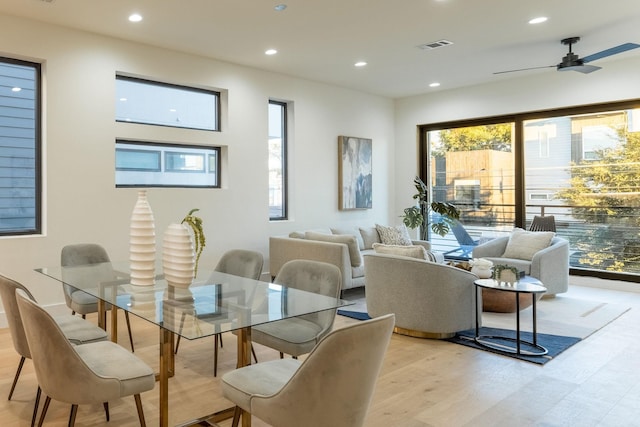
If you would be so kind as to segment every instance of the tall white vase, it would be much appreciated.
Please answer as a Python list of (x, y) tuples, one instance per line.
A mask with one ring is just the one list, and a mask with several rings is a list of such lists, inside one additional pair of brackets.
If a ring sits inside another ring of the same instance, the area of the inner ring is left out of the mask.
[(195, 260), (194, 243), (190, 229), (186, 225), (174, 223), (169, 225), (164, 235), (163, 242), (163, 253), (162, 257), (163, 265), (163, 271), (165, 278), (170, 286), (181, 287), (188, 287), (193, 282), (195, 266)]
[(132, 285), (145, 286), (153, 285), (155, 280), (155, 259), (156, 251), (155, 230), (153, 213), (147, 199), (146, 190), (139, 190), (138, 197), (131, 216), (130, 227), (130, 256), (129, 254), (131, 278), (130, 280)]

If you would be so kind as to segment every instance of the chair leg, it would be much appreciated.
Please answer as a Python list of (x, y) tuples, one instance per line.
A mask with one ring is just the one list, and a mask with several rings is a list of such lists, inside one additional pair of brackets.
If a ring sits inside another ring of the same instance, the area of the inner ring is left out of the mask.
[(218, 346), (220, 334), (215, 334), (214, 337), (214, 377), (218, 376), (217, 375), (218, 355)]
[(134, 397), (136, 404), (138, 414), (141, 427), (146, 427), (146, 425), (142, 404), (140, 394), (135, 394)]
[(103, 402), (104, 410), (105, 408), (106, 421), (108, 422), (110, 421), (110, 417), (109, 408), (108, 402)]
[(39, 427), (41, 427), (45, 418), (51, 399), (48, 395), (45, 400), (41, 414), (39, 419), (38, 426)]
[(39, 401), (41, 396), (41, 390), (40, 386), (38, 386), (34, 407), (31, 424), (31, 427), (34, 427), (37, 417), (37, 413), (39, 405)]
[(251, 351), (255, 361), (255, 363), (258, 363), (257, 354), (256, 356), (255, 350), (252, 344), (251, 346)]
[(129, 312), (127, 311), (125, 311), (125, 318), (128, 330), (129, 340), (130, 338), (131, 349), (133, 353), (134, 351), (134, 346), (131, 328), (130, 321)]
[(285, 358), (284, 357), (284, 353), (283, 352), (279, 352), (280, 358), (281, 359)]
[(9, 395), (8, 396), (8, 400), (11, 400), (13, 393), (22, 369), (24, 363), (26, 358), (22, 356), (19, 363), (10, 391)]
[[(179, 334), (177, 334), (176, 344), (175, 347), (174, 354), (177, 354), (180, 342), (181, 335)], [(183, 312), (181, 318), (179, 331), (182, 332), (183, 327), (186, 315), (187, 314)]]
[(239, 406), (236, 406), (234, 410), (234, 414), (232, 423), (232, 427), (237, 427), (238, 425), (239, 424), (241, 411)]
[(71, 407), (70, 415), (69, 420), (68, 427), (74, 427), (75, 425), (75, 421), (77, 413), (78, 406), (77, 404), (73, 404)]

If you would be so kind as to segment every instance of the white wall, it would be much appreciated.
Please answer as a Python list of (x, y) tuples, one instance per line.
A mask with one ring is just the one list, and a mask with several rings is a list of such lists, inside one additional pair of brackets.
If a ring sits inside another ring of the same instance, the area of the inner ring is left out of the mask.
[[(170, 222), (179, 221), (192, 208), (200, 208), (208, 242), (199, 264), (213, 267), (225, 249), (244, 248), (259, 250), (268, 258), (268, 237), (297, 229), (344, 224), (369, 224), (390, 222), (389, 196), (393, 183), (393, 100), (222, 62), (7, 16), (0, 15), (0, 55), (42, 62), (44, 78), (44, 174), (45, 236), (0, 238), (0, 272), (27, 285), (41, 303), (48, 305), (63, 303), (61, 285), (34, 272), (33, 268), (58, 264), (60, 249), (68, 243), (96, 242), (105, 246), (113, 259), (126, 259), (128, 255), (128, 223), (137, 195), (137, 189), (116, 189), (114, 185), (114, 144), (117, 137), (226, 146), (225, 178), (222, 189), (149, 189), (148, 198), (155, 215), (157, 242)], [(178, 83), (218, 88), (228, 92), (222, 132), (203, 136), (203, 132), (119, 123), (114, 122), (114, 79), (117, 71)], [(294, 124), (290, 142), (291, 220), (277, 223), (268, 222), (267, 123), (267, 105), (269, 97), (294, 102)], [(374, 208), (370, 210), (338, 211), (338, 159), (337, 138), (340, 134), (373, 139)]]
[(413, 180), (418, 170), (418, 134), (417, 129), (418, 125), (542, 110), (640, 98), (640, 80), (637, 73), (640, 68), (640, 57), (634, 59), (615, 61), (598, 61), (602, 69), (590, 74), (583, 74), (576, 72), (559, 72), (552, 69), (530, 74), (526, 72), (513, 74), (513, 78), (495, 83), (462, 88), (454, 90), (441, 90), (428, 94), (396, 100), (395, 143), (395, 186), (392, 192), (395, 206), (392, 215), (400, 215), (405, 207), (412, 205), (412, 197), (414, 193)]

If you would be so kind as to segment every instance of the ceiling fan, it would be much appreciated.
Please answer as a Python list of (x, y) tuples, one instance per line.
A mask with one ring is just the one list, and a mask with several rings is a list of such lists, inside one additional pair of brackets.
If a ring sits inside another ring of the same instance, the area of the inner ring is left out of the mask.
[(586, 64), (587, 63), (610, 56), (640, 47), (640, 44), (632, 43), (626, 43), (613, 47), (604, 50), (581, 58), (576, 54), (572, 52), (572, 45), (579, 41), (581, 37), (570, 37), (561, 40), (561, 44), (569, 46), (569, 52), (563, 57), (561, 62), (557, 64), (539, 67), (535, 67), (495, 72), (492, 74), (499, 74), (522, 71), (529, 70), (555, 67), (559, 71), (577, 71), (586, 74), (601, 69), (601, 67)]

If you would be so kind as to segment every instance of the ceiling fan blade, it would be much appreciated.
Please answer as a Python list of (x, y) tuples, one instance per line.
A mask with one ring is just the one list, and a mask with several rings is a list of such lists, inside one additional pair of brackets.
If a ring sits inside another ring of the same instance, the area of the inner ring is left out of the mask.
[(573, 70), (584, 74), (587, 74), (598, 70), (602, 68), (603, 67), (600, 67), (592, 65), (582, 65), (581, 67), (577, 67)]
[(613, 55), (620, 53), (640, 47), (640, 44), (632, 43), (627, 43), (607, 49), (582, 58), (583, 63), (589, 62)]
[(515, 72), (539, 69), (556, 67), (556, 65), (549, 65), (551, 66), (546, 66), (536, 67), (526, 68), (511, 70), (496, 72), (492, 73), (495, 75), (496, 74), (501, 74)]

